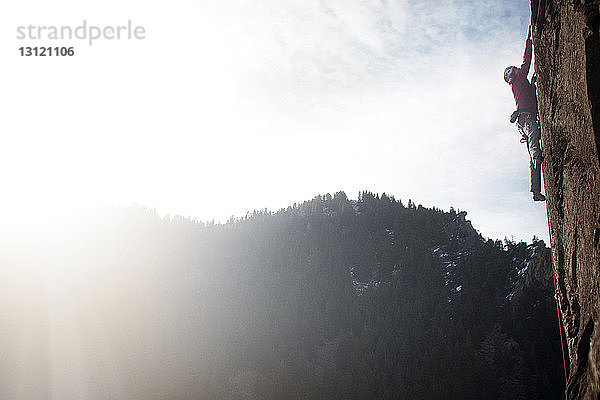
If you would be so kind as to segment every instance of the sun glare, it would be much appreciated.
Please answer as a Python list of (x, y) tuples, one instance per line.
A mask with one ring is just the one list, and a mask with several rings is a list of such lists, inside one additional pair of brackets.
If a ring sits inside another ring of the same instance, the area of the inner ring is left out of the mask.
[(24, 241), (45, 247), (55, 245), (67, 239), (78, 227), (82, 220), (93, 213), (93, 208), (59, 199), (37, 199), (35, 200), (19, 200), (5, 206), (2, 210), (0, 216), (2, 235), (13, 241)]

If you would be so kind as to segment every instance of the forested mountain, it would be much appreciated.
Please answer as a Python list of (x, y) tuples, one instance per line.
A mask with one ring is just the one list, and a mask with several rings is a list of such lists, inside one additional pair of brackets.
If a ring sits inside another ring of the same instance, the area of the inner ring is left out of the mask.
[[(5, 312), (0, 332), (3, 368), (35, 364), (35, 374), (18, 376), (28, 386), (20, 389), (13, 375), (0, 382), (0, 393), (6, 398), (33, 398), (50, 394), (63, 398), (77, 398), (82, 392), (89, 398), (182, 399), (559, 399), (564, 389), (549, 250), (541, 240), (530, 244), (484, 240), (465, 218), (466, 213), (405, 205), (392, 197), (364, 192), (354, 201), (343, 193), (321, 196), (276, 212), (259, 211), (223, 224), (202, 223), (183, 218), (161, 218), (139, 206), (114, 210), (78, 229), (69, 245), (36, 257), (29, 250), (0, 249), (3, 265), (27, 264), (30, 273), (17, 279), (3, 268), (2, 299)], [(29, 344), (36, 356), (26, 356), (14, 345), (17, 326), (29, 332)]]

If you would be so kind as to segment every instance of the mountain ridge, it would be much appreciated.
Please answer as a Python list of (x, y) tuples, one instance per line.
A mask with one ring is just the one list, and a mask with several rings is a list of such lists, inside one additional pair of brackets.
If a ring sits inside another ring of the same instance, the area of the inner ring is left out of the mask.
[[(50, 371), (50, 366), (82, 363), (85, 384), (126, 399), (183, 398), (208, 399), (389, 399), (406, 398), (441, 399), (559, 399), (562, 392), (558, 333), (556, 326), (549, 251), (541, 240), (529, 243), (484, 239), (466, 218), (466, 213), (418, 206), (410, 201), (405, 205), (391, 196), (362, 192), (355, 201), (340, 192), (323, 196), (273, 212), (262, 210), (224, 224), (202, 223), (181, 217), (163, 218), (142, 207), (119, 208), (98, 218), (86, 232), (74, 236), (77, 243), (43, 261), (39, 282), (32, 275), (0, 281), (0, 304), (29, 305), (42, 348), (44, 332), (61, 332), (68, 327), (79, 334), (76, 342), (58, 337), (51, 341), (50, 353), (59, 359), (35, 360), (38, 369)], [(15, 399), (36, 397), (51, 390), (66, 399), (77, 398), (70, 380), (55, 374), (29, 377), (29, 392), (11, 393), (10, 385), (0, 386), (1, 395)], [(19, 356), (15, 343), (16, 332), (7, 327), (24, 324), (18, 314), (10, 314), (0, 337), (7, 370)], [(117, 387), (110, 384), (109, 376), (127, 376), (131, 379)], [(111, 361), (107, 365), (95, 349), (110, 349)], [(0, 250), (0, 266), (12, 256)], [(21, 298), (5, 294), (21, 288)]]

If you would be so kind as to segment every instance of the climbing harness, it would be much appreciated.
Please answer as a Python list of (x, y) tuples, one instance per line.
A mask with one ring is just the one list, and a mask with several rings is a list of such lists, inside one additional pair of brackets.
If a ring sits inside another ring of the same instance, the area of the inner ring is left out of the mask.
[[(528, 123), (530, 123), (530, 119), (535, 118), (535, 123), (537, 123), (538, 127), (540, 126), (539, 117), (538, 113), (526, 110), (516, 110), (511, 114), (510, 119), (511, 124), (516, 122), (519, 133), (521, 134), (520, 143), (526, 143), (528, 152), (529, 152), (529, 143), (527, 134), (524, 131), (524, 126)], [(543, 159), (543, 150), (541, 140), (540, 141), (540, 149), (542, 154), (541, 156), (540, 163)]]

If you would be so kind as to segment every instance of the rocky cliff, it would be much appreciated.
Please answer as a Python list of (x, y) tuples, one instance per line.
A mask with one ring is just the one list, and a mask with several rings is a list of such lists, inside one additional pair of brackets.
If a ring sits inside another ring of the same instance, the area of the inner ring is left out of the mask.
[(532, 0), (531, 5), (536, 74), (538, 78), (538, 97), (544, 152), (543, 169), (549, 215), (554, 264), (559, 286), (559, 299), (568, 350), (568, 377), (567, 399), (600, 399), (600, 118), (600, 41), (599, 28), (600, 0)]

